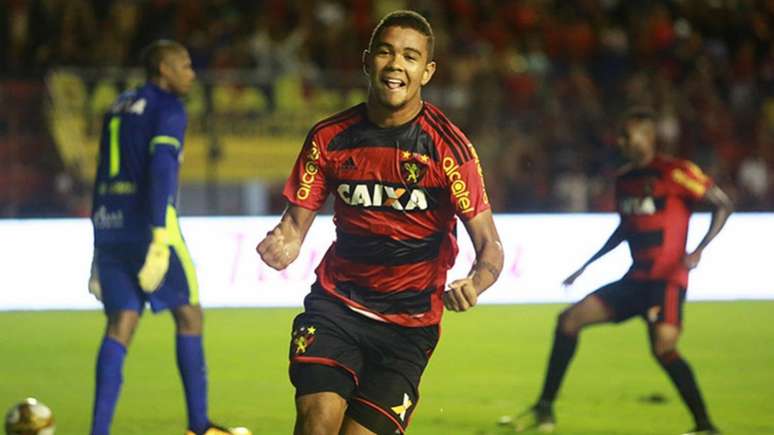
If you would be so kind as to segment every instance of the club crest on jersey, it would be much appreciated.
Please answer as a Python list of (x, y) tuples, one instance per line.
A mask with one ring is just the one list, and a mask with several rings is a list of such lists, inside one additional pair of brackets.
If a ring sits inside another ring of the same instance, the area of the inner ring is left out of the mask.
[(427, 172), (427, 166), (419, 162), (412, 160), (408, 161), (401, 162), (401, 177), (403, 181), (410, 185), (419, 183)]
[(336, 188), (339, 198), (346, 204), (353, 207), (383, 209), (392, 209), (400, 211), (424, 211), (430, 208), (428, 193), (422, 189), (409, 187), (402, 185), (388, 185), (375, 182), (369, 183), (342, 183)]
[(292, 335), (292, 343), (295, 355), (301, 355), (305, 353), (313, 343), (316, 337), (316, 328), (312, 326), (307, 327), (303, 326), (294, 331)]

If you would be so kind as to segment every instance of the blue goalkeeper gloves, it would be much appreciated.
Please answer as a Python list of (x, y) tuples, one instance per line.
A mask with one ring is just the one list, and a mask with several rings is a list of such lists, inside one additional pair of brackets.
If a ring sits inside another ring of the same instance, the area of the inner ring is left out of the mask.
[(157, 290), (163, 281), (169, 266), (170, 249), (168, 241), (167, 229), (158, 227), (153, 229), (153, 236), (147, 252), (145, 261), (138, 275), (139, 284), (144, 292), (151, 293)]

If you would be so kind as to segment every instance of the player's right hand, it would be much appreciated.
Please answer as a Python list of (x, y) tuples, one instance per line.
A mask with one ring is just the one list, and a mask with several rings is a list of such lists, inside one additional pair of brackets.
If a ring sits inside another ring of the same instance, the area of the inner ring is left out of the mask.
[(95, 250), (94, 256), (92, 262), (90, 276), (88, 282), (88, 289), (91, 294), (94, 295), (97, 300), (102, 301), (102, 296), (101, 285), (99, 279), (99, 275), (97, 267), (97, 254)]
[(167, 231), (163, 228), (153, 228), (153, 238), (149, 246), (144, 263), (138, 274), (138, 278), (140, 286), (145, 293), (151, 293), (157, 290), (161, 284), (165, 276), (169, 266), (170, 248), (168, 242)]
[(565, 279), (562, 283), (563, 286), (571, 286), (578, 277), (584, 272), (585, 268), (580, 268), (572, 274)]
[(278, 226), (268, 233), (266, 237), (257, 245), (256, 250), (264, 262), (269, 266), (278, 271), (287, 268), (297, 257), (300, 250), (300, 243), (296, 241), (288, 240)]

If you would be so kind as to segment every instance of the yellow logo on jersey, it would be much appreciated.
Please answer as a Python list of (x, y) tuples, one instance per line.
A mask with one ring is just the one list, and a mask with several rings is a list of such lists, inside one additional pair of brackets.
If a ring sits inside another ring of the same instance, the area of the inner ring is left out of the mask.
[(312, 140), (311, 147), (306, 156), (306, 160), (304, 164), (304, 171), (301, 177), (301, 182), (296, 194), (297, 199), (302, 200), (306, 200), (309, 196), (311, 192), (311, 188), (319, 171), (319, 167), (317, 161), (320, 157), (320, 150), (315, 141)]

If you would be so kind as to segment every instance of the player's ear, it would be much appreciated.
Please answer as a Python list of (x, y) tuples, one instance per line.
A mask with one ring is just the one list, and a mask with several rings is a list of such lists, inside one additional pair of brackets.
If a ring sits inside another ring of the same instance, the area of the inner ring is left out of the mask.
[(427, 63), (423, 72), (421, 81), (421, 85), (423, 86), (427, 84), (431, 79), (436, 69), (436, 63), (433, 61)]
[(369, 75), (368, 62), (370, 55), (370, 51), (367, 49), (365, 49), (362, 54), (361, 60), (362, 64), (363, 73), (367, 76)]
[(166, 78), (170, 75), (171, 71), (171, 66), (169, 60), (168, 62), (168, 57), (164, 57), (159, 63), (159, 77), (162, 78)]

